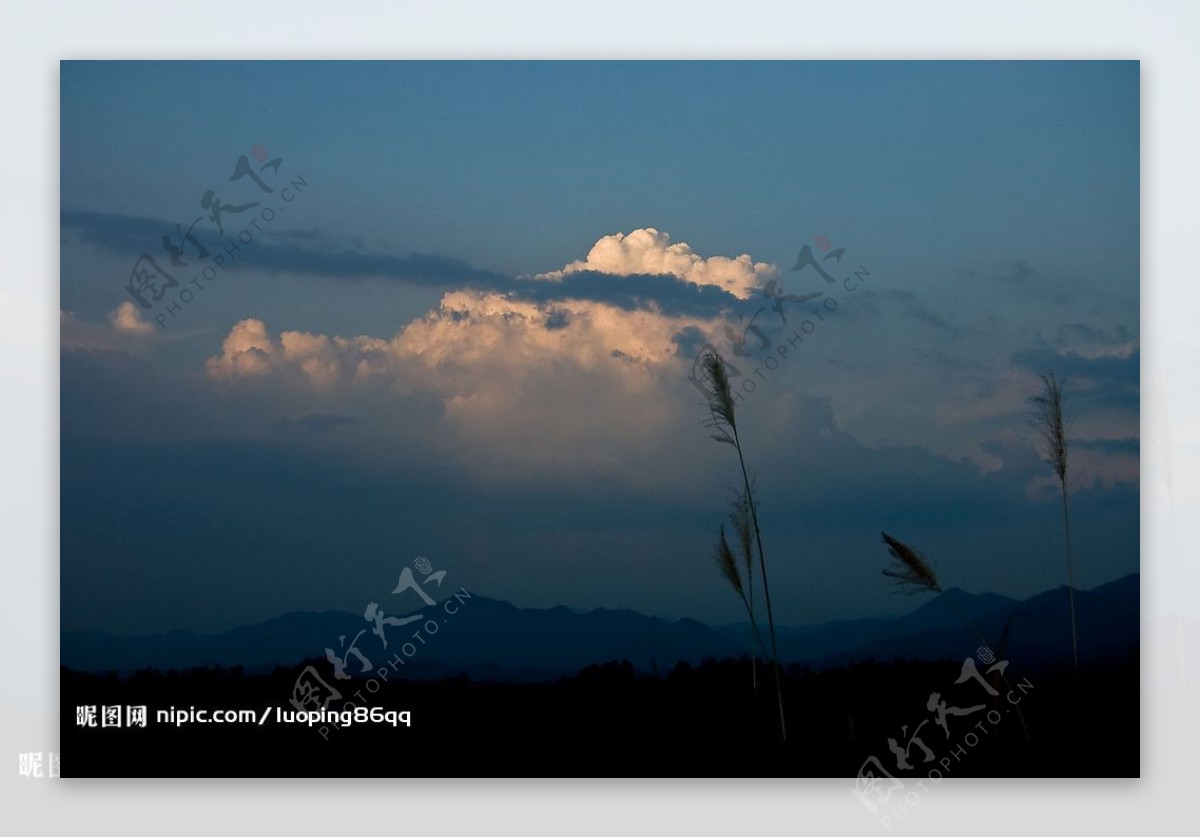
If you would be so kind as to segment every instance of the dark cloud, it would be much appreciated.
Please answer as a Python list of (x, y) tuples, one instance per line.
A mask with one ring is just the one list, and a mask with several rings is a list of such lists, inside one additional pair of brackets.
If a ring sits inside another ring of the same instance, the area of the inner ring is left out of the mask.
[(1140, 353), (1135, 350), (1126, 355), (1108, 355), (1097, 357), (1087, 357), (1072, 351), (1061, 351), (1046, 346), (1016, 353), (1013, 358), (1015, 365), (1035, 372), (1053, 372), (1065, 379), (1073, 378), (1104, 381), (1125, 386), (1136, 384), (1140, 376)]
[(1130, 340), (1131, 336), (1129, 331), (1124, 325), (1119, 325), (1111, 331), (1096, 328), (1080, 322), (1076, 322), (1061, 325), (1058, 331), (1058, 344), (1069, 345), (1075, 343), (1081, 343), (1094, 346), (1117, 345)]
[(1011, 284), (1023, 285), (1038, 277), (1037, 273), (1025, 259), (1019, 259), (1011, 262), (998, 271), (992, 269), (964, 268), (959, 272), (963, 279), (974, 280), (988, 280)]
[(549, 314), (545, 322), (545, 328), (548, 330), (554, 330), (566, 328), (571, 323), (571, 314), (569, 310), (563, 309), (556, 309)]
[(1024, 260), (1016, 260), (1011, 265), (1007, 271), (998, 277), (1003, 282), (1022, 284), (1035, 279), (1037, 275), (1033, 268)]
[(1082, 449), (1093, 450), (1108, 454), (1126, 454), (1134, 456), (1140, 456), (1140, 440), (1136, 438), (1129, 439), (1095, 439), (1073, 440), (1070, 445)]
[(929, 309), (916, 295), (908, 291), (896, 289), (889, 289), (878, 295), (889, 300), (899, 301), (902, 316), (925, 326), (945, 333), (952, 336), (960, 335), (960, 330)]
[(1086, 357), (1075, 352), (1057, 350), (1046, 346), (1014, 354), (1014, 364), (1037, 374), (1054, 373), (1064, 384), (1068, 412), (1075, 416), (1091, 413), (1098, 415), (1107, 412), (1136, 417), (1140, 408), (1140, 352), (1134, 349), (1126, 355), (1113, 354), (1096, 357)]
[[(402, 255), (378, 253), (351, 247), (351, 240), (334, 240), (322, 233), (310, 231), (258, 234), (250, 245), (242, 244), (239, 258), (248, 266), (259, 270), (321, 276), (344, 281), (371, 278), (391, 279), (437, 287), (466, 285), (501, 290), (511, 285), (512, 278), (504, 274), (475, 267), (464, 261), (437, 255), (414, 253)], [(164, 221), (134, 216), (65, 210), (61, 214), (62, 230), (75, 232), (82, 242), (110, 253), (135, 257), (150, 251), (166, 268), (170, 265), (160, 242), (163, 235), (176, 236), (173, 224)], [(220, 239), (214, 233), (197, 235), (210, 253), (217, 253), (234, 239)]]
[(931, 349), (923, 347), (918, 347), (914, 349), (916, 355), (931, 366), (937, 367), (947, 370), (962, 371), (970, 368), (971, 363), (961, 356), (952, 355), (937, 349)]
[(580, 271), (566, 276), (560, 281), (517, 281), (510, 287), (515, 298), (541, 303), (564, 299), (577, 299), (603, 303), (627, 310), (654, 309), (667, 315), (709, 318), (729, 309), (740, 309), (752, 313), (765, 304), (763, 300), (742, 300), (715, 286), (694, 284), (670, 275), (637, 274), (631, 275), (606, 274), (590, 271)]
[[(253, 270), (322, 277), (335, 281), (383, 279), (442, 289), (470, 289), (511, 294), (520, 299), (541, 303), (570, 298), (605, 303), (625, 309), (654, 309), (668, 315), (712, 317), (729, 307), (749, 305), (719, 287), (693, 284), (671, 275), (618, 275), (584, 271), (569, 274), (560, 281), (533, 280), (481, 268), (459, 259), (424, 253), (392, 254), (369, 251), (355, 239), (335, 239), (318, 231), (293, 231), (260, 234), (250, 245), (241, 244), (240, 263)], [(173, 223), (137, 216), (65, 210), (61, 214), (62, 230), (74, 232), (81, 242), (106, 252), (135, 258), (148, 251), (167, 269), (170, 261), (159, 243), (163, 235), (175, 235)], [(212, 254), (218, 252), (225, 242), (212, 235), (201, 239)]]
[(278, 427), (285, 429), (298, 429), (311, 432), (325, 432), (339, 429), (359, 424), (359, 420), (352, 417), (336, 414), (323, 414), (313, 413), (294, 419), (284, 419), (276, 423)]

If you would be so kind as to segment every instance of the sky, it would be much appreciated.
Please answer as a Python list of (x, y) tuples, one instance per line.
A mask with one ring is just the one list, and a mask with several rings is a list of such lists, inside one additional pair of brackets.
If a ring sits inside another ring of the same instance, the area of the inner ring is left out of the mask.
[[(138, 633), (222, 630), (298, 610), (357, 609), (388, 595), (401, 568), (424, 554), (457, 586), (527, 606), (611, 607), (717, 623), (737, 621), (741, 606), (713, 566), (712, 545), (740, 476), (732, 450), (710, 440), (702, 394), (689, 378), (706, 343), (733, 363), (748, 466), (754, 471), (777, 621), (785, 625), (894, 613), (920, 604), (886, 585), (882, 529), (924, 550), (945, 585), (1024, 597), (1065, 583), (1060, 499), (1028, 418), (1042, 371), (1064, 379), (1071, 425), (1070, 499), (1078, 585), (1087, 588), (1139, 570), (1139, 67), (1137, 62), (744, 62), (588, 63), (62, 62), (61, 67), (61, 572), (63, 628)], [(126, 288), (147, 253), (158, 277), (135, 295)]]

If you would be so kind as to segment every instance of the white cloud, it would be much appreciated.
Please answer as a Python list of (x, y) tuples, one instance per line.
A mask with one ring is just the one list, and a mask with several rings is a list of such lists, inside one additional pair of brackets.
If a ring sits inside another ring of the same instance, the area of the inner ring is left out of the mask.
[(282, 354), (278, 344), (272, 339), (262, 321), (251, 318), (238, 322), (223, 341), (221, 356), (210, 358), (205, 364), (209, 375), (216, 378), (260, 377), (269, 374)]
[(110, 323), (118, 331), (126, 334), (139, 335), (151, 334), (155, 331), (155, 327), (143, 318), (137, 306), (132, 301), (124, 301), (109, 316)]
[(588, 271), (617, 275), (645, 274), (672, 275), (696, 284), (720, 287), (740, 298), (747, 299), (769, 278), (777, 273), (777, 268), (767, 263), (753, 261), (749, 255), (743, 254), (733, 258), (722, 256), (701, 257), (686, 243), (671, 243), (669, 234), (653, 228), (640, 228), (628, 234), (617, 233), (600, 238), (584, 259), (571, 262), (562, 269), (536, 275), (536, 279), (555, 281), (575, 272)]
[(578, 371), (622, 371), (624, 379), (635, 380), (641, 370), (663, 367), (675, 361), (678, 348), (673, 337), (689, 325), (715, 335), (716, 322), (667, 316), (654, 311), (622, 308), (603, 303), (583, 300), (531, 302), (489, 292), (459, 291), (445, 293), (438, 309), (409, 324), (390, 339), (369, 336), (345, 337), (285, 331), (274, 337), (260, 319), (246, 319), (236, 324), (223, 341), (221, 354), (207, 360), (206, 370), (213, 378), (253, 378), (271, 374), (292, 375), (321, 387), (420, 380), (443, 391), (469, 387), (485, 387), (501, 376), (537, 377), (566, 364)]
[[(495, 293), (458, 291), (445, 294), (439, 306), (389, 338), (366, 336), (347, 337), (288, 331), (273, 335), (262, 321), (250, 318), (235, 325), (224, 340), (221, 353), (207, 361), (207, 374), (214, 379), (254, 381), (278, 394), (294, 411), (385, 411), (390, 415), (403, 401), (396, 396), (430, 399), (440, 407), (436, 422), (419, 429), (411, 426), (411, 404), (405, 432), (421, 434), (425, 444), (471, 466), (495, 473), (585, 470), (617, 474), (628, 472), (632, 463), (654, 457), (666, 438), (698, 423), (692, 393), (682, 398), (667, 397), (665, 390), (691, 389), (673, 336), (691, 325), (715, 334), (716, 323), (580, 300), (530, 302)], [(365, 426), (354, 433), (371, 433)]]

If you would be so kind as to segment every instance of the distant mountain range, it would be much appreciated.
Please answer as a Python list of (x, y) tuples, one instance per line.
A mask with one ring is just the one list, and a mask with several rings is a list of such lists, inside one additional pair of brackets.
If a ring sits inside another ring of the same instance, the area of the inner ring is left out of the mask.
[[(426, 617), (440, 619), (439, 628), (406, 659), (406, 675), (431, 677), (464, 673), (474, 678), (537, 680), (575, 672), (592, 663), (627, 659), (640, 669), (666, 671), (681, 661), (696, 663), (707, 657), (739, 656), (747, 652), (748, 626), (712, 628), (691, 619), (669, 621), (626, 610), (598, 609), (582, 613), (565, 608), (529, 609), (474, 594), (450, 617), (438, 606), (425, 609)], [(822, 668), (866, 660), (960, 658), (984, 645), (954, 609), (970, 617), (989, 645), (1006, 656), (1025, 667), (1070, 661), (1071, 651), (1067, 590), (1064, 586), (1021, 601), (993, 594), (970, 594), (955, 588), (900, 617), (844, 621), (778, 629), (781, 658)], [(96, 632), (63, 632), (61, 639), (61, 663), (68, 668), (96, 672), (241, 665), (250, 671), (292, 665), (306, 659), (324, 657), (326, 647), (338, 651), (365, 627), (357, 648), (379, 665), (400, 652), (420, 622), (401, 627), (385, 626), (390, 646), (385, 651), (360, 614), (331, 611), (292, 613), (258, 624), (208, 636), (179, 631), (157, 636), (123, 637)], [(1140, 579), (1136, 573), (1089, 591), (1075, 591), (1081, 662), (1119, 659), (1138, 652), (1140, 641)], [(351, 659), (348, 669), (356, 674), (360, 665)]]
[[(955, 588), (936, 598), (925, 597), (924, 604), (904, 617), (835, 622), (782, 630), (779, 635), (781, 658), (803, 661), (820, 668), (867, 659), (889, 661), (897, 658), (932, 659), (961, 657), (984, 644), (961, 616), (967, 614), (988, 646), (1028, 666), (1070, 661), (1072, 657), (1068, 589), (1064, 586), (1021, 601), (994, 594), (970, 594)], [(1080, 662), (1121, 659), (1140, 649), (1140, 576), (1133, 574), (1090, 590), (1075, 592)]]

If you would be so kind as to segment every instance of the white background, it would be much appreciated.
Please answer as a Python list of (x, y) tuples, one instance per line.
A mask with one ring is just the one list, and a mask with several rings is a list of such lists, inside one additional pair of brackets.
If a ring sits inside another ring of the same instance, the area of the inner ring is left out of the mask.
[[(850, 781), (465, 781), (461, 780), (147, 781), (41, 780), (18, 777), (18, 753), (57, 751), (58, 557), (58, 60), (66, 58), (431, 58), (435, 57), (908, 58), (1117, 58), (1142, 60), (1142, 584), (1143, 588), (1142, 779), (1118, 781), (943, 781), (891, 826), (891, 834), (1196, 834), (1198, 677), (1190, 674), (1200, 622), (1200, 582), (1189, 524), (1198, 511), (1200, 362), (1195, 329), (1200, 320), (1196, 262), (1200, 78), (1199, 5), (1185, 2), (1017, 2), (969, 6), (960, 2), (683, 3), (611, 2), (572, 9), (563, 1), (538, 3), (228, 3), (16, 3), (0, 0), (0, 198), (0, 632), (10, 674), (0, 692), (0, 829), (21, 834), (339, 834), (413, 833), (574, 834), (889, 834), (850, 793)], [(256, 754), (229, 753), (232, 774)], [(461, 774), (471, 776), (470, 756), (464, 754)], [(353, 766), (327, 766), (331, 773), (353, 772)], [(636, 753), (622, 770), (637, 773)], [(553, 775), (553, 764), (533, 763)]]

